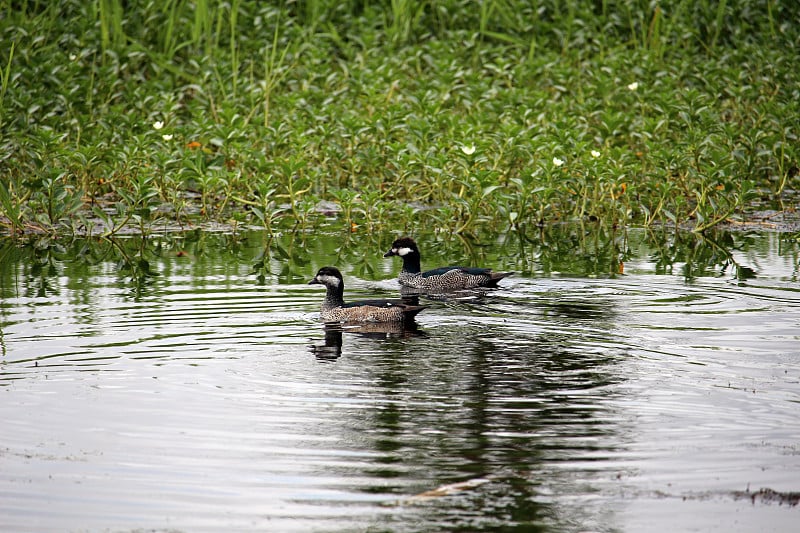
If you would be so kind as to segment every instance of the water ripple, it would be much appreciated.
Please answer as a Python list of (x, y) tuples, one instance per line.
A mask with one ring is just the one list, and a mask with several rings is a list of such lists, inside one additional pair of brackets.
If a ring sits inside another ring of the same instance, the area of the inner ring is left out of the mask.
[[(629, 509), (639, 504), (660, 513), (663, 501), (691, 506), (698, 493), (716, 500), (717, 517), (748, 508), (728, 496), (747, 487), (798, 490), (800, 376), (796, 362), (800, 325), (800, 291), (791, 283), (765, 277), (744, 283), (722, 278), (694, 279), (638, 274), (602, 279), (516, 276), (495, 292), (427, 301), (416, 330), (378, 326), (324, 328), (317, 320), (322, 291), (299, 283), (255, 286), (248, 277), (163, 275), (158, 290), (136, 299), (112, 276), (96, 276), (79, 292), (66, 289), (47, 301), (23, 297), (5, 302), (0, 369), (4, 430), (0, 451), (0, 529), (54, 531), (69, 527), (97, 530), (177, 527), (187, 530), (274, 528), (281, 531), (391, 529), (481, 529), (533, 523), (559, 530), (608, 530), (613, 522), (640, 524)], [(394, 281), (371, 282), (348, 276), (348, 298), (392, 294)], [(784, 523), (768, 509), (757, 516)]]

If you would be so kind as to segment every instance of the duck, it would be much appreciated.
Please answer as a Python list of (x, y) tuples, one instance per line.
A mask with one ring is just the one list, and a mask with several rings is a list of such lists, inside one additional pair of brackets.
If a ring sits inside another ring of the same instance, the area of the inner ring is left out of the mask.
[(344, 289), (344, 283), (342, 274), (336, 267), (328, 266), (320, 269), (314, 277), (308, 284), (319, 284), (325, 286), (327, 290), (326, 296), (321, 306), (320, 318), (327, 323), (339, 322), (372, 323), (403, 323), (413, 321), (418, 313), (427, 307), (410, 303), (400, 299), (380, 299), (364, 300), (347, 303), (343, 299)]
[(495, 272), (488, 268), (453, 266), (443, 267), (421, 272), (421, 256), (416, 242), (411, 237), (403, 237), (395, 240), (390, 249), (383, 257), (399, 256), (403, 261), (403, 266), (399, 275), (398, 280), (401, 286), (434, 293), (439, 293), (463, 290), (486, 288), (496, 288), (501, 280), (515, 273), (513, 272)]

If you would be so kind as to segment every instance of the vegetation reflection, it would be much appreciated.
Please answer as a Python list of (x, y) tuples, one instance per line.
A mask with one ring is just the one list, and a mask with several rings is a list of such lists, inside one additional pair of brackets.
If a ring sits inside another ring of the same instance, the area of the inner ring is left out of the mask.
[[(4, 296), (46, 297), (59, 292), (58, 278), (83, 279), (98, 265), (104, 265), (136, 299), (147, 294), (150, 287), (179, 264), (188, 264), (198, 274), (222, 258), (232, 276), (251, 276), (255, 286), (302, 283), (321, 267), (330, 264), (339, 265), (345, 275), (365, 280), (391, 279), (399, 266), (382, 258), (382, 252), (396, 235), (358, 234), (331, 228), (329, 232), (306, 233), (302, 232), (270, 233), (254, 231), (232, 234), (199, 231), (99, 238), (53, 239), (46, 235), (24, 244), (12, 239), (0, 239), (0, 284)], [(772, 242), (778, 243), (776, 253), (793, 265), (793, 276), (797, 276), (798, 242), (785, 236), (766, 238), (744, 232), (718, 231), (700, 234), (661, 229), (639, 230), (611, 229), (602, 226), (573, 224), (538, 228), (529, 233), (513, 232), (483, 242), (448, 233), (418, 235), (423, 252), (423, 264), (432, 266), (452, 264), (485, 265), (516, 271), (522, 276), (543, 276), (614, 277), (631, 272), (629, 264), (652, 263), (652, 274), (680, 275), (688, 281), (707, 276), (730, 276), (740, 281), (756, 277), (759, 269), (742, 258), (754, 253), (768, 253)]]

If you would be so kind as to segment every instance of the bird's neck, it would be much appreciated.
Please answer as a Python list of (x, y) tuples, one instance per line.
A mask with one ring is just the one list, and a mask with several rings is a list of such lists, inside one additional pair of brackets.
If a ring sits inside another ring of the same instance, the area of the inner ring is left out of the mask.
[(343, 285), (339, 284), (338, 286), (327, 287), (326, 297), (325, 298), (322, 305), (323, 310), (335, 308), (344, 305), (343, 293), (344, 289)]
[(403, 264), (402, 271), (411, 274), (419, 274), (421, 271), (421, 263), (419, 254), (409, 254), (405, 256), (402, 256)]

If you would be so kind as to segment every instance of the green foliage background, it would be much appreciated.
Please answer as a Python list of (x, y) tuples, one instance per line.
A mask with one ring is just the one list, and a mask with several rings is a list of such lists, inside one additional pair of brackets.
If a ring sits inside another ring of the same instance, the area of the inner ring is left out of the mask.
[(334, 215), (351, 224), (412, 230), (421, 226), (465, 233), (487, 226), (497, 230), (586, 217), (617, 225), (668, 222), (704, 230), (743, 212), (754, 202), (779, 202), (798, 187), (800, 108), (800, 3), (774, 0), (684, 1), (432, 0), (255, 2), (98, 0), (14, 1), (0, 1), (0, 220), (12, 231), (113, 232), (135, 223), (145, 230), (155, 219), (245, 221), (272, 228), (319, 225)]

